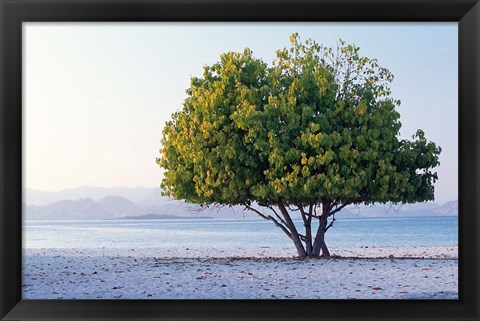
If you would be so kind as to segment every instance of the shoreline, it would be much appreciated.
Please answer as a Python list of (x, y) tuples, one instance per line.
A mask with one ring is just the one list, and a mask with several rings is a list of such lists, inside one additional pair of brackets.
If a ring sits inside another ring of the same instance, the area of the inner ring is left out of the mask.
[[(430, 247), (421, 249), (416, 252), (430, 254), (430, 258), (396, 257), (363, 257), (301, 258), (290, 256), (266, 256), (259, 252), (249, 256), (191, 257), (160, 256), (160, 249), (98, 249), (94, 250), (76, 249), (29, 249), (24, 251), (23, 288), (23, 299), (458, 299), (458, 259), (453, 254), (455, 247), (442, 250)], [(388, 249), (382, 248), (374, 248), (377, 255)], [(336, 249), (333, 254), (349, 251)], [(281, 249), (273, 254), (287, 254)], [(397, 252), (402, 253), (398, 248), (394, 248)]]
[[(57, 255), (78, 256), (102, 256), (125, 257), (135, 257), (140, 258), (144, 257), (165, 258), (227, 258), (231, 257), (248, 258), (296, 258), (297, 254), (293, 246), (285, 247), (272, 247), (268, 246), (250, 247), (196, 247), (180, 246), (174, 247), (128, 248), (54, 248), (33, 248), (23, 249), (23, 255), (38, 254), (49, 255), (50, 251)], [(392, 246), (362, 246), (358, 247), (329, 247), (332, 257), (343, 258), (368, 258), (372, 259), (376, 258), (395, 259), (407, 258), (416, 259), (458, 259), (458, 246), (406, 246), (402, 247)]]

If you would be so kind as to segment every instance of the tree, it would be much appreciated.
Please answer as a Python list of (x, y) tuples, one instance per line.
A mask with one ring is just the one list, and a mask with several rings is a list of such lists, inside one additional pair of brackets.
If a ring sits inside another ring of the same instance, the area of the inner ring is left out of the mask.
[[(434, 183), (438, 177), (432, 169), (438, 165), (441, 148), (427, 141), (422, 130), (416, 131), (411, 140), (399, 140), (400, 116), (396, 109), (401, 102), (392, 98), (389, 85), (394, 76), (386, 69), (379, 66), (377, 60), (359, 56), (359, 47), (339, 41), (336, 49), (325, 47), (309, 39), (302, 43), (297, 33), (290, 37), (291, 47), (276, 51), (276, 58), (270, 66), (258, 59), (246, 48), (243, 53), (229, 52), (221, 55), (220, 61), (204, 68), (203, 77), (193, 77), (182, 109), (172, 115), (172, 119), (166, 123), (163, 132), (161, 155), (156, 161), (165, 171), (161, 185), (165, 195), (203, 205), (241, 205), (275, 224), (292, 240), (300, 257), (330, 256), (325, 240), (325, 233), (332, 225), (338, 212), (350, 204), (397, 203), (412, 203), (434, 199)], [(301, 233), (291, 218), (295, 212), (301, 217), (305, 231)], [(319, 222), (316, 232), (312, 232), (312, 220)]]

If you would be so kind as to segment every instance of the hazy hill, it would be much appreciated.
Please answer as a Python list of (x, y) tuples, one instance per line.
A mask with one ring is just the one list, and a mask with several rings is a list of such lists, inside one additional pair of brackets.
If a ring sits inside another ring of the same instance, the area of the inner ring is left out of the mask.
[(53, 192), (49, 192), (26, 188), (24, 191), (23, 202), (28, 205), (44, 205), (63, 200), (76, 200), (84, 198), (90, 198), (93, 200), (97, 201), (108, 196), (121, 196), (133, 202), (147, 199), (158, 193), (160, 196), (160, 188), (151, 188), (139, 187), (135, 188), (115, 187), (110, 188), (92, 187), (84, 186), (86, 187), (80, 187)]
[(125, 216), (130, 215), (141, 215), (145, 214), (146, 210), (140, 206), (125, 198), (120, 196), (108, 196), (96, 202), (100, 205), (99, 206), (111, 215), (115, 217)]
[(64, 200), (41, 206), (33, 206), (25, 205), (24, 209), (26, 219), (31, 220), (81, 220), (104, 219), (113, 217), (97, 203), (89, 198), (85, 199), (73, 200)]
[(422, 203), (410, 204), (398, 205), (380, 204), (373, 206), (352, 206), (348, 207), (351, 211), (365, 217), (394, 217), (427, 216), (436, 216), (435, 211), (439, 206), (438, 204), (430, 202), (426, 203)]
[[(160, 188), (125, 188), (119, 187), (109, 188), (82, 187), (75, 189), (71, 189), (58, 192), (45, 192), (27, 189), (24, 194), (24, 207), (26, 218), (30, 220), (69, 220), (113, 219), (128, 216), (134, 217), (149, 215), (169, 215), (185, 217), (199, 217), (206, 216), (216, 218), (259, 218), (256, 214), (244, 210), (242, 206), (228, 207), (210, 207), (202, 210), (198, 206), (175, 200), (162, 196)], [(421, 216), (439, 216), (458, 215), (458, 201), (452, 201), (441, 205), (432, 202), (401, 205), (349, 206), (337, 214), (336, 218), (402, 217)], [(44, 203), (51, 199), (52, 203)], [(61, 199), (64, 197), (70, 197), (70, 199)]]
[(142, 219), (155, 218), (151, 215), (177, 217), (196, 217), (200, 218), (205, 217), (227, 218), (258, 217), (253, 213), (243, 213), (242, 209), (225, 207), (219, 208), (213, 207), (202, 209), (197, 206), (180, 201), (176, 201), (168, 199), (155, 205), (142, 205), (143, 202), (135, 203), (123, 197), (117, 196), (108, 196), (97, 201), (90, 199), (64, 200), (45, 205), (28, 205), (24, 204), (24, 211), (26, 220), (81, 220), (112, 219), (128, 217), (138, 217)]
[(426, 216), (424, 217), (435, 216), (453, 216), (458, 215), (458, 200), (453, 201), (441, 205), (431, 202), (399, 205), (386, 205), (364, 206), (348, 207), (349, 210), (364, 217), (414, 217)]
[(435, 213), (439, 215), (443, 215), (447, 216), (452, 215), (458, 215), (458, 200), (453, 201), (447, 202), (446, 203), (436, 209), (435, 208)]

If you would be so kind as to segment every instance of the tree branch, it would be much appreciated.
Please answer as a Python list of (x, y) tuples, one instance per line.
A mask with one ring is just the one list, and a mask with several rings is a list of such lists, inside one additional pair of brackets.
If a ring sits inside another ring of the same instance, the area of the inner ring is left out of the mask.
[(304, 223), (305, 226), (307, 223), (307, 218), (305, 214), (306, 214), (302, 206), (298, 205), (297, 203), (296, 205), (301, 214), (302, 219)]
[[(290, 238), (292, 238), (292, 236), (291, 234), (285, 226), (284, 226), (273, 217), (270, 215), (266, 215), (262, 213), (256, 209), (246, 204), (244, 204), (246, 209), (250, 210), (254, 212), (266, 220), (269, 220), (273, 222), (277, 227), (281, 228), (284, 233)], [(284, 222), (283, 219), (282, 222)]]
[(331, 227), (332, 227), (335, 220), (335, 216), (334, 215), (336, 214), (333, 214), (333, 216), (332, 220), (329, 224), (327, 227), (326, 225), (325, 232)]
[(301, 207), (299, 207), (302, 215), (302, 218), (306, 219), (307, 216), (311, 221), (311, 218), (321, 218), (313, 213), (312, 208), (313, 210), (313, 206), (311, 205), (310, 204), (309, 211), (307, 212)]
[(313, 213), (314, 203), (310, 203), (309, 208), (309, 209), (308, 213), (310, 217), (314, 214)]
[(299, 211), (299, 207), (300, 208), (297, 204), (297, 209), (293, 209), (292, 207), (288, 206), (288, 209), (292, 211)]
[(328, 213), (328, 217), (331, 216), (340, 211), (345, 207), (350, 204), (351, 204), (350, 201), (348, 201), (346, 202), (340, 206), (338, 206), (332, 211)]
[(289, 226), (287, 224), (281, 216), (277, 213), (273, 207), (274, 206), (267, 205), (266, 207), (272, 210), (276, 216), (285, 227)]
[(334, 208), (338, 207), (338, 205), (339, 201), (332, 201), (334, 202), (330, 205), (330, 208), (336, 207)]
[(309, 217), (319, 219), (320, 217), (320, 216), (308, 213), (309, 212), (305, 212), (305, 215)]

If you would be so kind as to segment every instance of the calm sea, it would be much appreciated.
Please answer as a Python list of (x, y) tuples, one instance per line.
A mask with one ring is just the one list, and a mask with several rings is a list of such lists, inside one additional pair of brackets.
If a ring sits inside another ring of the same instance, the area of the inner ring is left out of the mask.
[[(246, 219), (177, 219), (175, 220), (120, 220), (98, 221), (29, 221), (24, 223), (24, 233), (23, 244), (24, 248), (155, 248), (182, 246), (187, 247), (229, 247), (254, 246), (285, 247), (291, 246), (291, 241), (276, 227), (269, 221)], [(410, 218), (338, 219), (327, 233), (328, 245), (336, 247), (379, 246), (415, 246), (458, 245), (458, 217), (417, 217)], [(300, 230), (301, 221), (296, 221)]]

